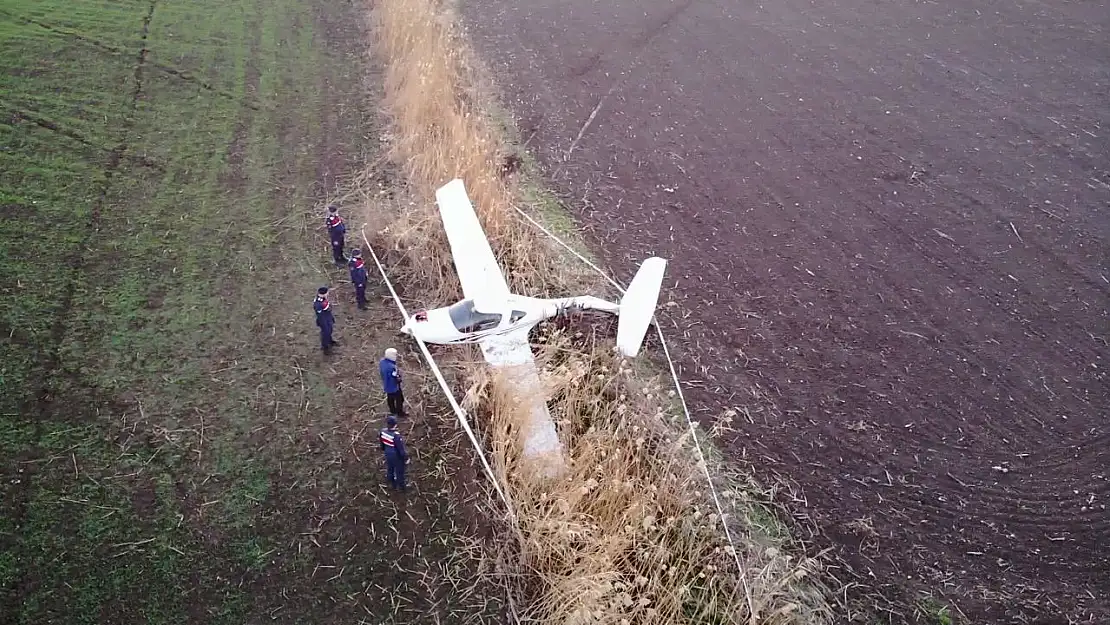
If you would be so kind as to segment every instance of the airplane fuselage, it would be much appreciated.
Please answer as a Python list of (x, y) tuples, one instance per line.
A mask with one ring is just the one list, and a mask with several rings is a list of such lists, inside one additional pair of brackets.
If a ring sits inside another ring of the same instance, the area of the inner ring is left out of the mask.
[(550, 299), (511, 295), (507, 300), (491, 302), (463, 299), (453, 305), (419, 312), (412, 316), (401, 328), (401, 332), (431, 344), (451, 344), (477, 342), (487, 337), (528, 330), (540, 322), (557, 316), (571, 310), (599, 310), (615, 314), (619, 313), (620, 305), (590, 296)]

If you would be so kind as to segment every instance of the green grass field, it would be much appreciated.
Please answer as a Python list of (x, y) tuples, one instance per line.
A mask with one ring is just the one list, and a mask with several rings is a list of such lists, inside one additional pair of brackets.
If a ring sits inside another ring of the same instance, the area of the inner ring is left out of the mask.
[[(482, 584), (468, 543), (477, 514), (462, 502), (473, 498), (467, 465), (454, 469), (458, 452), (435, 417), (411, 425), (416, 492), (401, 500), (384, 493), (374, 439), (382, 414), (374, 366), (397, 320), (383, 303), (358, 318), (342, 271), (329, 266), (319, 210), (342, 178), (374, 154), (374, 102), (363, 85), (368, 76), (359, 3), (289, 0), (94, 1), (0, 0), (0, 529), (0, 621), (16, 623), (357, 623), (478, 622), (503, 610), (498, 594)], [(334, 285), (342, 353), (329, 360), (319, 356), (310, 300), (321, 282)]]

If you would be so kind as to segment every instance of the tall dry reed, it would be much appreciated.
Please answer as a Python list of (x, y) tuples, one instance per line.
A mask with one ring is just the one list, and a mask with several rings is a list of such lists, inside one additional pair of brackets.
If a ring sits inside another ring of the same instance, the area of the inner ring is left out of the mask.
[[(818, 562), (786, 556), (784, 540), (770, 536), (749, 518), (751, 491), (726, 487), (724, 503), (739, 543), (736, 554), (725, 541), (721, 521), (708, 495), (704, 469), (694, 459), (691, 434), (670, 424), (666, 394), (658, 381), (636, 373), (607, 347), (613, 337), (597, 340), (550, 332), (538, 358), (552, 394), (551, 406), (570, 460), (569, 476), (553, 481), (522, 470), (516, 433), (521, 411), (509, 388), (475, 361), (466, 402), (480, 416), (495, 465), (514, 507), (512, 591), (525, 617), (544, 624), (665, 624), (696, 623), (793, 624), (830, 622), (827, 600), (813, 576)], [(462, 177), (501, 265), (516, 292), (566, 291), (569, 282), (559, 271), (553, 250), (511, 210), (519, 192), (500, 175), (504, 141), (482, 110), (486, 94), (476, 92), (471, 53), (454, 29), (450, 13), (438, 0), (378, 0), (371, 14), (375, 49), (385, 68), (385, 109), (390, 125), (389, 157), (403, 172), (415, 202), (388, 218), (381, 241), (388, 247), (391, 265), (420, 296), (445, 302), (460, 296), (449, 249), (434, 204), (434, 189), (456, 177)]]
[[(752, 492), (735, 483), (722, 491), (723, 507), (738, 544), (735, 556), (722, 531), (721, 520), (712, 502), (703, 468), (697, 462), (691, 434), (669, 424), (670, 398), (659, 380), (646, 378), (604, 345), (605, 337), (571, 339), (565, 332), (551, 331), (537, 354), (552, 400), (550, 405), (570, 460), (570, 472), (558, 481), (537, 481), (530, 472), (518, 471), (520, 451), (512, 431), (517, 420), (511, 393), (496, 384), (496, 373), (474, 380), (466, 402), (476, 414), (489, 415), (484, 425), (494, 441), (494, 464), (512, 496), (518, 524), (520, 565), (540, 582), (518, 589), (526, 598), (526, 617), (545, 623), (639, 623), (657, 625), (687, 623), (799, 624), (828, 622), (829, 612), (817, 577), (819, 561), (787, 556), (785, 537), (773, 536), (749, 521)], [(738, 574), (737, 559), (745, 572)]]
[(495, 126), (488, 123), (479, 106), (482, 96), (468, 87), (475, 83), (464, 41), (458, 37), (446, 12), (433, 0), (384, 0), (371, 12), (376, 52), (385, 61), (383, 105), (391, 125), (390, 159), (400, 166), (415, 196), (426, 204), (398, 215), (390, 227), (391, 250), (401, 258), (411, 282), (440, 293), (447, 299), (460, 296), (446, 237), (431, 204), (435, 189), (454, 178), (462, 178), (481, 222), (512, 288), (522, 291), (551, 288), (549, 255), (536, 253), (537, 248), (550, 249), (511, 209), (517, 192), (502, 176), (503, 144)]

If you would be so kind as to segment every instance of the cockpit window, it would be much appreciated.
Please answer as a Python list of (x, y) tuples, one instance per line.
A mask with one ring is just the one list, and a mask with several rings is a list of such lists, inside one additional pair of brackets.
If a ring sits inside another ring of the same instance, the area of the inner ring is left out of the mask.
[(527, 313), (522, 311), (517, 310), (513, 310), (510, 316), (510, 323), (515, 323), (527, 315)]
[(448, 308), (449, 315), (456, 329), (461, 333), (479, 332), (497, 327), (501, 323), (502, 315), (497, 313), (483, 313), (475, 310), (473, 300), (464, 300)]

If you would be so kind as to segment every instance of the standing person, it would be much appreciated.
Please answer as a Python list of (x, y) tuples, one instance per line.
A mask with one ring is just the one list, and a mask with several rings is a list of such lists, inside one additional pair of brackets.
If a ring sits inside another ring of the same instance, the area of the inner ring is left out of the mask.
[(384, 391), (387, 396), (387, 402), (390, 413), (400, 417), (406, 416), (403, 406), (404, 400), (401, 375), (396, 363), (398, 356), (396, 348), (390, 348), (385, 351), (384, 358), (378, 363)]
[(409, 462), (403, 439), (400, 433), (396, 430), (397, 418), (392, 414), (387, 417), (386, 428), (380, 431), (380, 445), (386, 460), (387, 479), (391, 487), (400, 491), (405, 491), (405, 465)]
[(334, 260), (337, 266), (341, 266), (348, 261), (344, 254), (344, 238), (346, 230), (342, 219), (338, 213), (338, 207), (334, 205), (328, 205), (328, 215), (325, 221), (331, 243)]
[(368, 275), (362, 255), (360, 250), (356, 248), (352, 252), (352, 257), (349, 263), (350, 276), (355, 288), (357, 306), (359, 310), (366, 310), (367, 305), (366, 294), (366, 286)]
[(332, 338), (335, 320), (330, 307), (330, 303), (327, 296), (328, 292), (328, 287), (322, 285), (318, 290), (313, 306), (315, 311), (316, 319), (316, 324), (320, 330), (321, 348), (325, 354), (330, 353), (331, 346), (337, 346), (340, 344)]

